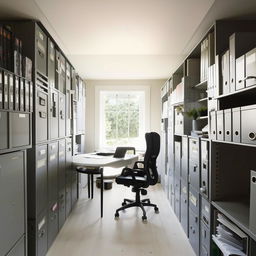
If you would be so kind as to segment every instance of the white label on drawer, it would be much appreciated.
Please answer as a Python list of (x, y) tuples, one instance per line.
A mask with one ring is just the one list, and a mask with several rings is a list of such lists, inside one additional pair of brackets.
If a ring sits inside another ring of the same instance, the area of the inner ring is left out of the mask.
[(44, 55), (45, 53), (45, 48), (44, 47), (40, 42), (39, 40), (37, 43), (38, 50), (39, 48)]
[(46, 222), (45, 217), (39, 222), (38, 226), (38, 230), (39, 230), (43, 227)]
[(187, 194), (187, 188), (185, 187), (184, 186), (182, 190), (184, 194)]
[(0, 82), (2, 85), (2, 74), (0, 74)]
[(195, 196), (190, 192), (189, 194), (189, 198), (192, 204), (196, 207), (197, 207), (197, 200)]
[(40, 150), (39, 153), (41, 156), (46, 154), (46, 150), (44, 149), (42, 150)]
[(40, 159), (42, 160), (38, 160), (37, 163), (37, 168), (40, 168), (46, 166), (46, 159)]
[(56, 154), (54, 154), (50, 156), (50, 161), (52, 161), (56, 159)]
[(64, 155), (64, 151), (60, 151), (59, 154), (59, 156), (63, 156)]
[(13, 86), (13, 77), (11, 75), (9, 78), (9, 82), (10, 86)]
[(55, 149), (56, 145), (51, 145), (51, 149)]
[(250, 64), (254, 62), (256, 62), (256, 54), (254, 51), (254, 53), (248, 56), (246, 56), (246, 64)]
[(27, 116), (24, 114), (19, 114), (19, 118), (25, 118)]
[(8, 77), (6, 73), (4, 76), (4, 83), (7, 84), (8, 84)]
[(4, 99), (5, 97), (5, 102), (8, 102), (8, 95), (6, 93), (5, 95)]
[(205, 205), (205, 211), (209, 213), (209, 207)]

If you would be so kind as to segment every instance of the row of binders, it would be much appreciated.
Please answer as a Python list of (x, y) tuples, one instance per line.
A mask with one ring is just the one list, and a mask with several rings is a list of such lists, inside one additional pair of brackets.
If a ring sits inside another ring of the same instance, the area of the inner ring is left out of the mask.
[(2, 109), (7, 110), (11, 110), (23, 112), (33, 112), (33, 84), (31, 81), (13, 74), (13, 73), (0, 69), (0, 110)]
[(32, 60), (27, 57), (22, 55), (22, 48), (23, 50), (22, 41), (18, 38), (17, 38), (15, 34), (11, 31), (9, 27), (0, 25), (0, 67), (1, 67), (10, 71), (19, 76), (23, 76), (24, 77), (28, 80), (32, 80)]
[(200, 65), (200, 81), (203, 82), (207, 80), (208, 76), (208, 67), (214, 64), (215, 60), (214, 53), (214, 33), (212, 32), (208, 34), (208, 36), (201, 42), (201, 46)]

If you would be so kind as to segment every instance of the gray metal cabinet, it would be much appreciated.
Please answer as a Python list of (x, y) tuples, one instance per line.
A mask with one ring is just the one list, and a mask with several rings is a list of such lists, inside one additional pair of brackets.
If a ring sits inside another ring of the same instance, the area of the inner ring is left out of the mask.
[(37, 107), (36, 105), (37, 110), (36, 117), (36, 142), (42, 142), (47, 141), (48, 137), (48, 95), (44, 91), (37, 88), (37, 97), (36, 101)]
[(180, 198), (181, 194), (180, 189), (180, 180), (179, 178), (175, 178), (175, 195), (174, 210), (176, 215), (179, 220), (180, 220)]
[(199, 217), (200, 209), (200, 203), (199, 194), (190, 184), (189, 186), (189, 208), (192, 209)]
[(187, 236), (188, 236), (188, 186), (187, 182), (181, 181), (181, 190), (180, 207), (180, 221), (183, 228)]
[(67, 136), (71, 135), (72, 115), (71, 98), (71, 68), (68, 62), (66, 62), (66, 102), (65, 107), (66, 105), (66, 136)]
[(192, 186), (197, 190), (199, 190), (200, 171), (200, 169), (199, 160), (195, 161), (191, 159), (189, 161), (189, 181)]
[(59, 141), (59, 158), (58, 177), (58, 201), (59, 219), (59, 228), (61, 228), (62, 227), (64, 223), (66, 218), (65, 209), (65, 187), (66, 189), (65, 182), (65, 139)]
[(8, 114), (9, 113), (0, 111), (0, 150), (3, 149), (9, 148), (8, 147)]
[(181, 158), (181, 178), (185, 181), (189, 180), (188, 179), (188, 137), (183, 136), (182, 139), (182, 149), (181, 153), (182, 151)]
[(36, 59), (35, 64), (36, 62), (36, 68), (39, 72), (45, 76), (47, 76), (47, 68), (46, 70), (47, 64), (47, 37), (40, 27), (36, 24), (35, 30), (36, 44)]
[(22, 236), (19, 240), (11, 250), (6, 256), (24, 256), (26, 255), (25, 246), (26, 242), (25, 240), (25, 236)]
[[(47, 243), (47, 239), (48, 229), (47, 225), (48, 221), (47, 216), (47, 211), (46, 209), (38, 218), (38, 220), (36, 224), (36, 242), (37, 240), (36, 246), (37, 256), (45, 256), (47, 252), (48, 248)], [(30, 254), (33, 255), (34, 251)]]
[(50, 204), (49, 203), (48, 214), (48, 229), (47, 242), (48, 250), (52, 244), (58, 233), (58, 203), (57, 201)]
[(55, 46), (53, 42), (48, 38), (48, 81), (50, 86), (54, 88), (55, 86)]
[(65, 95), (61, 93), (59, 93), (59, 136), (60, 138), (65, 137), (65, 128), (66, 124), (65, 119), (66, 114), (65, 111)]
[(51, 87), (50, 94), (50, 132), (50, 138), (53, 139), (57, 139), (59, 135), (59, 98), (58, 91), (52, 88)]
[(192, 247), (196, 255), (199, 255), (199, 221), (200, 223), (198, 215), (194, 213), (190, 208), (189, 211), (189, 240)]
[(24, 151), (17, 152), (3, 155), (0, 156), (0, 206), (1, 204), (0, 219), (2, 220), (1, 224), (0, 235), (0, 255), (6, 255), (8, 252), (23, 235), (25, 232), (25, 168)]
[(37, 215), (41, 213), (45, 208), (46, 210), (48, 200), (47, 199), (47, 145), (36, 146), (36, 213)]
[(30, 115), (25, 113), (17, 113), (14, 112), (10, 113), (10, 130), (11, 146), (14, 147), (28, 146), (30, 143)]
[(175, 141), (175, 179), (180, 179), (181, 173), (181, 142), (179, 142)]
[(232, 111), (232, 125), (233, 131), (232, 138), (233, 136), (233, 141), (239, 143), (241, 142), (241, 108), (239, 107), (237, 108), (233, 108)]
[(72, 171), (71, 167), (72, 157), (72, 145), (71, 138), (67, 138), (66, 141), (66, 171), (65, 169), (66, 176), (65, 174), (66, 180), (65, 182), (66, 188), (65, 187), (66, 193), (66, 199), (65, 197), (66, 203), (66, 216), (67, 218), (70, 213), (72, 208)]
[(66, 89), (66, 62), (65, 57), (61, 54), (60, 53), (59, 62), (60, 60), (59, 65), (60, 65), (59, 68), (59, 75), (58, 84), (58, 88), (60, 92), (65, 93)]
[(48, 145), (48, 203), (56, 202), (57, 201), (58, 189), (58, 142), (53, 142)]
[(211, 242), (210, 232), (209, 228), (201, 221), (200, 226), (200, 256), (207, 255), (211, 256), (210, 255), (210, 240)]
[(209, 167), (208, 150), (209, 146), (208, 145), (208, 141), (201, 140), (201, 172), (200, 187), (200, 191), (204, 196), (208, 197), (209, 191)]

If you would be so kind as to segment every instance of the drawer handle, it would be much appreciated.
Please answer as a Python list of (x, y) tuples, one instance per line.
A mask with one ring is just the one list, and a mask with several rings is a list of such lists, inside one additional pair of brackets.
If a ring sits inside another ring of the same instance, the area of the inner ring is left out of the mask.
[(219, 131), (220, 136), (222, 133), (222, 131)]
[(235, 135), (238, 136), (239, 134), (238, 130), (237, 132), (236, 130)]
[(203, 216), (203, 220), (208, 226), (209, 223), (205, 216)]
[(254, 132), (250, 132), (249, 135), (248, 135), (250, 140), (252, 141), (256, 140), (256, 133)]
[(230, 131), (226, 131), (226, 134), (229, 135), (230, 135)]
[(253, 176), (252, 178), (252, 182), (255, 183), (256, 183), (256, 176)]
[(214, 136), (216, 132), (214, 130), (213, 132)]
[(193, 168), (194, 172), (196, 172), (198, 166), (196, 165), (195, 164)]

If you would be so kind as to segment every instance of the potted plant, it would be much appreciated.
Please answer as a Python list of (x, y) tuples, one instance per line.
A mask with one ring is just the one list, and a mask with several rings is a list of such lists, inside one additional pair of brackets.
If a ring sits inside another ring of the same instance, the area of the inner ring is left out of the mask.
[(203, 107), (205, 106), (198, 108), (198, 113), (200, 117), (205, 116), (207, 116), (207, 107)]
[(187, 112), (186, 111), (186, 115), (190, 118), (192, 118), (192, 130), (195, 131), (198, 129), (197, 122), (197, 118), (199, 117), (199, 113), (197, 109), (194, 108), (192, 109)]

